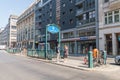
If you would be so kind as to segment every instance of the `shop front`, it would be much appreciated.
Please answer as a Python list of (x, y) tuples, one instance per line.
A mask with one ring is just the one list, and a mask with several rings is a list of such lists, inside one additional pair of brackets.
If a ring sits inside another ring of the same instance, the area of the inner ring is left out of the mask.
[(86, 54), (89, 52), (87, 51), (92, 51), (92, 50), (96, 45), (96, 39), (95, 38), (97, 37), (93, 36), (88, 36), (90, 37), (82, 37), (78, 38), (64, 39), (62, 41), (62, 48), (65, 49), (63, 48), (65, 44), (66, 45), (67, 45), (69, 49), (69, 54), (74, 54), (74, 55), (78, 54), (76, 55), (82, 54)]
[(89, 52), (87, 51), (92, 51), (92, 50), (96, 45), (96, 43), (95, 36), (90, 36), (88, 37), (80, 37), (80, 39), (81, 40), (77, 41), (77, 53), (80, 54), (87, 54)]
[(120, 33), (117, 33), (116, 36), (117, 41), (116, 39), (117, 43), (116, 41), (117, 44), (116, 47), (117, 45), (117, 55), (120, 55)]

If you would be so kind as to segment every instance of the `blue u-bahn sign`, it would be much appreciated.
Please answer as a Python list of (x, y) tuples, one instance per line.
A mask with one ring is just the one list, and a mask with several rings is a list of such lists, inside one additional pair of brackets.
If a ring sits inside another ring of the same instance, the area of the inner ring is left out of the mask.
[(49, 24), (46, 26), (46, 30), (45, 41), (45, 58), (47, 58), (47, 49), (48, 51), (47, 46), (47, 40), (48, 42), (47, 37), (48, 32), (54, 34), (58, 34), (59, 35), (58, 39), (58, 43), (60, 47), (60, 41), (61, 41), (60, 37), (61, 39), (60, 34), (60, 27), (56, 26), (58, 25), (53, 24)]
[(47, 31), (53, 34), (58, 33), (60, 30), (58, 26), (54, 24), (51, 24), (47, 25)]

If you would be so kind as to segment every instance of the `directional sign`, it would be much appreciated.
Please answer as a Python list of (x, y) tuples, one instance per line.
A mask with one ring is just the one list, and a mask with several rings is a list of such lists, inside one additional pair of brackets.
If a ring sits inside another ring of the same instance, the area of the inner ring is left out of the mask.
[(59, 32), (60, 31), (57, 25), (53, 24), (49, 24), (48, 26), (47, 24), (47, 31), (54, 34)]

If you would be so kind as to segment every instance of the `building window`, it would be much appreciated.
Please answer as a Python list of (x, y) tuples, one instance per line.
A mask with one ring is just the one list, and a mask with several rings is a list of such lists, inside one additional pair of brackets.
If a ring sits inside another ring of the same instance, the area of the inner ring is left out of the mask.
[(61, 23), (63, 24), (64, 25), (65, 25), (65, 21)]
[(68, 10), (71, 12), (69, 13), (73, 13), (73, 9)]
[(89, 12), (89, 18), (92, 18), (92, 12)]
[(65, 12), (61, 13), (64, 15), (65, 15)]
[(83, 14), (83, 20), (86, 20), (86, 14)]
[(73, 23), (73, 19), (70, 19), (69, 22), (71, 25)]
[(16, 26), (12, 26), (12, 29), (16, 29)]
[(66, 6), (64, 2), (62, 5), (64, 8)]
[(108, 17), (106, 12), (105, 15), (105, 24), (108, 24)]
[(120, 18), (119, 14), (119, 10), (115, 10), (117, 11), (114, 11), (114, 18), (115, 22), (119, 22), (119, 16)]
[(113, 21), (112, 12), (109, 12), (108, 15), (108, 23), (110, 23), (108, 24), (113, 23)]
[(95, 16), (95, 11), (93, 11), (92, 13), (93, 19)]
[(71, 4), (73, 1), (73, 0), (69, 0)]
[(104, 4), (105, 3), (109, 2), (109, 0), (104, 0)]

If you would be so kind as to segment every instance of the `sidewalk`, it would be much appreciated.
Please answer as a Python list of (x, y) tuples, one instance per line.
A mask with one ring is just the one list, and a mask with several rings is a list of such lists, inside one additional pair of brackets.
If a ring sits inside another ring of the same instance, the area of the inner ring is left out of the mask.
[[(120, 66), (112, 64), (110, 64), (112, 63), (107, 61), (107, 64), (105, 65), (101, 65), (97, 67), (92, 68), (88, 68), (88, 65), (83, 63), (85, 62), (83, 60), (79, 60), (67, 59), (64, 63), (63, 60), (61, 60), (58, 62), (57, 63), (55, 57), (53, 60), (52, 58), (52, 63), (54, 63), (59, 65), (66, 66), (72, 68), (83, 70), (92, 71), (107, 71), (107, 72), (111, 71), (109, 72), (113, 71), (120, 70)], [(108, 60), (109, 60), (109, 59), (108, 58)], [(111, 59), (110, 60), (111, 62)]]
[[(119, 65), (115, 65), (114, 62), (114, 58), (108, 58), (107, 60), (107, 64), (105, 65), (101, 65), (97, 67), (92, 68), (88, 68), (88, 65), (86, 64), (84, 64), (83, 58), (85, 57), (73, 57), (71, 56), (64, 62), (63, 58), (62, 60), (61, 58), (59, 62), (56, 61), (56, 58), (51, 59), (53, 60), (48, 60), (36, 58), (36, 60), (38, 60), (50, 63), (63, 66), (76, 69), (88, 71), (92, 71), (105, 72), (110, 72), (120, 70), (120, 66)], [(23, 56), (24, 55), (16, 54), (17, 55)], [(30, 56), (29, 58), (31, 58)]]

